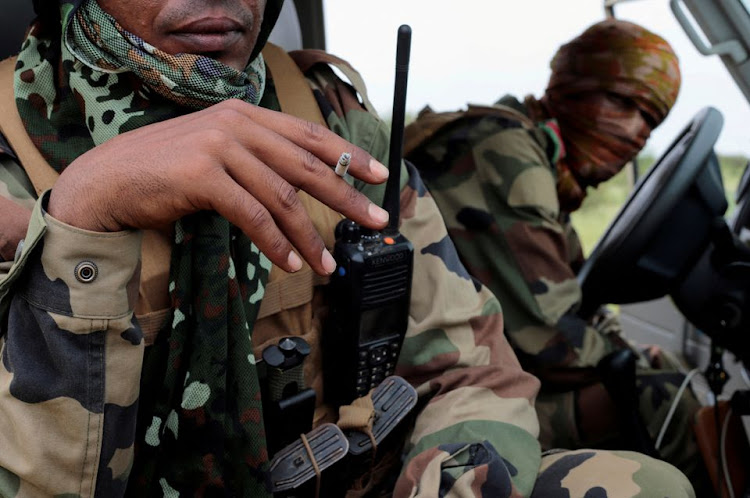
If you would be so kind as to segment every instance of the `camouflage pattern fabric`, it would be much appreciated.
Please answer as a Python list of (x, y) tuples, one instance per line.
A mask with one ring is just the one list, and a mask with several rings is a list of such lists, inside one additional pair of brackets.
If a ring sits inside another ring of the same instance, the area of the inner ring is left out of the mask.
[[(35, 196), (30, 193), (34, 191), (21, 167), (17, 163), (17, 158), (10, 147), (0, 134), (0, 196), (7, 198), (28, 209), (33, 208), (35, 201)], [(0, 281), (7, 274), (12, 264), (12, 261), (6, 261), (0, 255)]]
[(638, 453), (619, 451), (577, 450), (579, 451), (551, 451), (544, 456), (536, 485), (531, 498), (571, 497), (590, 498), (615, 498), (695, 496), (689, 481), (666, 462), (655, 460)]
[[(587, 323), (574, 313), (582, 293), (574, 274), (581, 260), (580, 244), (570, 224), (569, 216), (560, 210), (556, 195), (555, 172), (551, 159), (559, 150), (546, 127), (528, 128), (505, 114), (459, 119), (445, 126), (407, 156), (419, 169), (441, 211), (462, 261), (470, 273), (493, 291), (503, 305), (505, 331), (525, 369), (540, 377), (543, 388), (536, 405), (541, 427), (541, 442), (544, 449), (554, 448), (611, 447), (618, 444), (617, 414), (594, 369), (602, 357), (629, 344), (620, 336), (620, 326), (610, 317), (601, 317), (594, 323)], [(655, 370), (644, 357), (638, 363), (637, 386), (640, 402), (639, 409), (651, 435), (655, 438), (684, 377), (674, 363)], [(694, 396), (687, 390), (680, 401), (661, 450), (663, 456), (697, 481), (703, 478), (703, 466), (690, 426), (691, 417), (699, 406)], [(505, 110), (524, 110), (516, 99), (504, 98)], [(431, 119), (429, 111), (421, 114), (417, 121)]]
[[(0, 495), (15, 497), (60, 495), (75, 496), (121, 496), (128, 478), (129, 493), (136, 496), (225, 495), (259, 496), (262, 490), (232, 480), (257, 471), (262, 462), (251, 458), (222, 463), (208, 454), (199, 463), (190, 455), (150, 455), (151, 448), (170, 447), (190, 452), (207, 444), (261, 444), (238, 437), (244, 427), (209, 420), (226, 411), (240, 385), (254, 376), (224, 373), (224, 389), (218, 393), (210, 384), (226, 365), (255, 363), (252, 354), (242, 357), (251, 345), (253, 302), (262, 295), (261, 287), (242, 289), (239, 273), (262, 272), (267, 266), (249, 243), (236, 246), (246, 261), (256, 258), (255, 265), (240, 266), (236, 260), (215, 258), (224, 248), (205, 245), (221, 220), (197, 218), (199, 229), (176, 231), (174, 273), (207, 291), (207, 296), (188, 285), (170, 289), (176, 305), (167, 335), (162, 335), (140, 363), (145, 344), (132, 312), (138, 273), (139, 233), (100, 234), (78, 230), (57, 222), (44, 212), (44, 197), (37, 203), (22, 252), (0, 284), (0, 323), (4, 334), (0, 385)], [(648, 496), (654, 488), (659, 496), (692, 497), (690, 486), (676, 469), (636, 455), (616, 458), (605, 452), (590, 452), (541, 469), (544, 480), (536, 479), (543, 461), (537, 440), (538, 424), (533, 405), (539, 381), (522, 370), (502, 332), (503, 318), (499, 303), (489, 290), (472, 279), (462, 266), (435, 203), (413, 168), (408, 168), (401, 196), (402, 230), (415, 246), (415, 267), (409, 327), (397, 371), (415, 385), (422, 398), (421, 409), (407, 444), (404, 466), (392, 496), (422, 496), (555, 496), (546, 490), (585, 489), (588, 496)], [(326, 66), (316, 66), (307, 73), (329, 127), (384, 162), (388, 147), (388, 130), (382, 121), (362, 108), (355, 93)], [(76, 266), (84, 260), (97, 264), (98, 277), (87, 284), (73, 277)], [(607, 477), (565, 479), (584, 463), (597, 463)], [(240, 307), (221, 310), (210, 296), (239, 297)], [(200, 273), (218, 269), (229, 280), (207, 283)], [(251, 405), (239, 422), (257, 425), (259, 412)], [(382, 188), (355, 184), (375, 201), (382, 197)], [(271, 81), (260, 105), (276, 108)], [(244, 334), (218, 331), (237, 318)], [(157, 478), (149, 489), (140, 478), (156, 467)], [(140, 404), (155, 407), (150, 421), (147, 409), (134, 410), (140, 394)], [(199, 337), (198, 330), (214, 331), (219, 338)], [(614, 491), (626, 482), (625, 493)], [(623, 461), (633, 462), (622, 473)]]
[[(255, 57), (242, 72), (208, 57), (189, 54), (168, 54), (149, 44), (139, 37), (127, 31), (113, 18), (101, 9), (95, 0), (85, 0), (72, 19), (68, 30), (63, 33), (64, 44), (78, 59), (98, 72), (118, 72), (127, 70), (135, 74), (146, 86), (165, 98), (183, 107), (200, 109), (233, 97), (257, 105), (262, 95), (265, 82), (265, 67), (262, 56)], [(92, 93), (89, 87), (86, 94)]]
[(85, 0), (75, 9), (65, 2), (61, 8), (63, 30), (61, 34), (62, 41), (48, 36), (50, 28), (39, 20), (33, 25), (18, 57), (14, 88), (20, 115), (34, 143), (53, 167), (59, 172), (77, 157), (93, 147), (121, 133), (184, 113), (189, 109), (204, 108), (229, 98), (238, 98), (257, 105), (262, 96), (265, 82), (265, 66), (261, 55), (256, 57), (242, 73), (207, 57), (185, 54), (175, 56), (164, 53), (123, 29), (92, 0)]

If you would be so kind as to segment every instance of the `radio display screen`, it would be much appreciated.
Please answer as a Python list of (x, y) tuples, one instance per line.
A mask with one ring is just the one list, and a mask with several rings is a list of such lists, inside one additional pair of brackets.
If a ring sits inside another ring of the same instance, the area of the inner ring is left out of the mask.
[(403, 300), (399, 300), (389, 305), (366, 310), (362, 311), (360, 325), (360, 342), (370, 342), (398, 334), (403, 326), (399, 323), (405, 313)]

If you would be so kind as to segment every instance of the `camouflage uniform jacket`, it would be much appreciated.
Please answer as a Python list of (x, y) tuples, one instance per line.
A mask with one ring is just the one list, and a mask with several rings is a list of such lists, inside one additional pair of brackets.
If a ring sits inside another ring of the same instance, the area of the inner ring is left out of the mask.
[[(582, 296), (576, 275), (583, 261), (580, 242), (571, 224), (569, 214), (559, 209), (555, 164), (563, 150), (555, 122), (532, 123), (526, 116), (525, 107), (512, 97), (501, 98), (493, 112), (477, 107), (452, 115), (437, 115), (427, 109), (407, 131), (408, 159), (415, 163), (441, 212), (464, 266), (496, 295), (503, 306), (505, 332), (524, 368), (538, 376), (543, 385), (535, 404), (540, 422), (540, 440), (543, 448), (613, 447), (622, 431), (595, 366), (610, 352), (630, 346), (638, 355), (636, 378), (639, 412), (652, 438), (656, 437), (683, 379), (678, 362), (662, 351), (663, 366), (654, 369), (646, 356), (622, 337), (618, 317), (603, 309), (588, 323), (575, 313)], [(684, 392), (660, 453), (663, 458), (681, 469), (697, 482), (702, 471), (701, 459), (689, 423), (699, 405), (689, 390)], [(439, 127), (432, 124), (448, 118), (452, 121)], [(431, 136), (425, 131), (437, 128)]]
[[(3, 263), (0, 285), (2, 352), (0, 378), (0, 496), (93, 496), (104, 477), (126, 480), (134, 453), (117, 439), (131, 432), (136, 416), (130, 408), (137, 401), (144, 342), (133, 312), (138, 276), (140, 237), (139, 232), (93, 233), (67, 226), (50, 217), (44, 210), (45, 195), (34, 203), (34, 193), (10, 149), (0, 149), (0, 195), (35, 207), (25, 241), (13, 264)], [(416, 386), (424, 402), (407, 444), (404, 466), (394, 496), (525, 496), (531, 493), (541, 461), (537, 418), (532, 404), (540, 383), (522, 370), (502, 332), (503, 321), (499, 303), (489, 290), (475, 282), (460, 263), (436, 205), (414, 169), (409, 168), (401, 195), (403, 232), (415, 246), (415, 264), (408, 333), (396, 371)], [(361, 106), (350, 87), (337, 78), (327, 65), (316, 65), (306, 73), (331, 129), (369, 152), (382, 162), (386, 162), (388, 135), (385, 125)], [(95, 261), (99, 271), (96, 278), (87, 284), (74, 278), (76, 266), (84, 260)], [(357, 184), (369, 196), (379, 202), (381, 188)]]
[[(592, 367), (614, 347), (610, 339), (575, 315), (575, 309), (580, 300), (581, 290), (576, 278), (576, 272), (582, 260), (581, 245), (570, 223), (569, 213), (561, 212), (557, 201), (555, 163), (560, 152), (559, 142), (551, 128), (539, 126), (531, 128), (507, 115), (485, 115), (457, 120), (442, 128), (432, 137), (407, 155), (419, 169), (443, 215), (462, 261), (472, 275), (488, 286), (503, 304), (505, 330), (525, 367), (539, 374), (558, 367)], [(498, 103), (522, 112), (525, 108), (516, 100), (507, 96)], [(620, 330), (616, 326), (607, 332)]]

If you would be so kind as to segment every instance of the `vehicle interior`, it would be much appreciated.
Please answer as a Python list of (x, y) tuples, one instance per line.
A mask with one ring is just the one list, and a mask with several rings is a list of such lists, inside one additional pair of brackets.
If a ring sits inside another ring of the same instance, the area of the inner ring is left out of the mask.
[[(619, 304), (627, 335), (638, 342), (660, 344), (667, 349), (677, 349), (703, 375), (694, 377), (693, 386), (707, 405), (718, 399), (739, 399), (731, 408), (743, 411), (744, 432), (738, 436), (750, 439), (750, 299), (750, 246), (746, 244), (750, 228), (750, 167), (746, 169), (735, 197), (737, 206), (731, 218), (725, 217), (728, 205), (714, 146), (723, 128), (723, 116), (707, 102), (695, 114), (651, 168), (638, 180), (624, 204), (589, 256), (578, 277), (584, 293), (579, 315), (587, 317), (602, 305)], [(746, 98), (750, 102), (750, 1), (744, 0), (660, 0), (669, 3), (676, 18), (700, 54), (720, 58)], [(288, 0), (271, 40), (289, 50), (299, 48), (326, 48), (323, 0)], [(30, 0), (3, 0), (4, 15), (0, 17), (0, 59), (16, 53), (34, 9)], [(717, 478), (727, 484), (729, 496), (750, 496), (747, 462), (739, 473), (726, 471)], [(610, 15), (617, 16), (618, 4), (628, 0), (604, 0), (602, 9)]]

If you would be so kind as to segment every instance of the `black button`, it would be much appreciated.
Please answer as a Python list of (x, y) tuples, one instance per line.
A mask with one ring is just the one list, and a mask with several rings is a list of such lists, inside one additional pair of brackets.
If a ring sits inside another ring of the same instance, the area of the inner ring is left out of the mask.
[(373, 349), (370, 354), (370, 365), (376, 365), (381, 363), (386, 360), (387, 354), (387, 346), (380, 346)]

